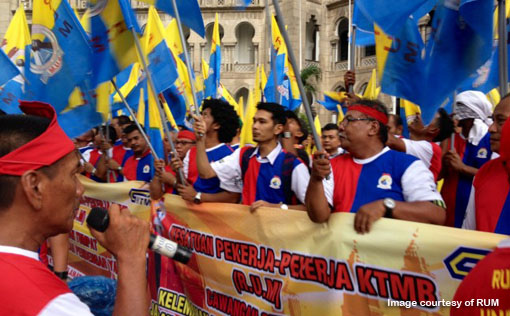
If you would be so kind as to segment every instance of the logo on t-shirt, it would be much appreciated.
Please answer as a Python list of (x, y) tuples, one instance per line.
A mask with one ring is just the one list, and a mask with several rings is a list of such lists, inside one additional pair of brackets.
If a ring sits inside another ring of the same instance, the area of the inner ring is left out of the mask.
[(145, 165), (143, 168), (142, 172), (145, 173), (149, 173), (150, 171), (150, 167), (149, 165)]
[(270, 183), (270, 187), (273, 189), (280, 189), (281, 185), (281, 180), (279, 176), (275, 175), (271, 180)]
[(487, 159), (485, 158), (487, 158), (488, 152), (486, 148), (480, 148), (477, 153), (477, 158)]
[(381, 177), (379, 178), (377, 188), (384, 189), (391, 189), (392, 181), (391, 175), (387, 173), (383, 173)]

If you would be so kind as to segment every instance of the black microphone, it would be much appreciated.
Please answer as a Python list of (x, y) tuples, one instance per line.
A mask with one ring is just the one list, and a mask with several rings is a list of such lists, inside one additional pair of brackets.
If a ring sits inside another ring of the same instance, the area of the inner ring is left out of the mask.
[[(159, 254), (173, 259), (182, 263), (186, 263), (190, 260), (192, 253), (189, 249), (160, 236), (155, 235), (151, 233), (148, 248)], [(109, 216), (106, 209), (99, 207), (93, 207), (86, 220), (87, 224), (91, 227), (100, 232), (105, 232), (109, 224)]]

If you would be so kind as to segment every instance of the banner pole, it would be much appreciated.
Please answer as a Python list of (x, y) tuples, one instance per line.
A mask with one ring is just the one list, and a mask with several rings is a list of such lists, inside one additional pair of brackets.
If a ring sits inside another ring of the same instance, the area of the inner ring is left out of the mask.
[(282, 35), (285, 41), (287, 48), (289, 60), (293, 68), (296, 75), (296, 79), (301, 96), (303, 104), (305, 108), (306, 115), (310, 125), (313, 137), (316, 147), (318, 151), (322, 151), (322, 145), (318, 133), (315, 128), (314, 120), (301, 78), (300, 74), (300, 70), (298, 67), (287, 31), (284, 22), (282, 13), (279, 6), (278, 0), (273, 0), (273, 5), (275, 9), (276, 15), (276, 19)]
[(508, 38), (506, 28), (506, 9), (505, 0), (498, 0), (498, 32), (499, 48), (498, 46), (499, 54), (499, 77), (500, 95), (505, 96), (508, 92), (508, 73), (507, 38)]

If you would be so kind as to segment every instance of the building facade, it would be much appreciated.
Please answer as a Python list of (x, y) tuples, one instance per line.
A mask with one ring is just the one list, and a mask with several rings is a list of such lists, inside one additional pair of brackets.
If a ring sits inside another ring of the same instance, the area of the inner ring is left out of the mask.
[[(219, 14), (220, 31), (222, 55), (221, 77), (222, 82), (237, 100), (242, 96), (246, 101), (249, 89), (253, 89), (256, 66), (263, 64), (268, 75), (269, 71), (270, 51), (268, 15), (265, 9), (267, 0), (253, 0), (245, 10), (238, 9), (239, 0), (199, 0), (206, 29), (206, 37), (202, 38), (195, 33), (185, 30), (188, 47), (194, 70), (198, 74), (201, 70), (201, 59), (208, 61), (215, 13)], [(323, 124), (331, 122), (332, 114), (315, 101), (321, 100), (323, 91), (339, 91), (344, 90), (343, 76), (348, 66), (348, 48), (349, 12), (354, 0), (280, 0), (280, 6), (283, 12), (288, 32), (295, 55), (299, 60), (300, 69), (314, 65), (321, 69), (321, 80), (311, 82), (316, 86), (317, 95), (308, 94), (308, 99), (312, 101), (314, 109)], [(354, 92), (362, 94), (369, 80), (372, 70), (376, 66), (375, 47), (356, 47), (354, 59), (357, 82), (354, 88)], [(15, 11), (20, 4), (24, 6), (29, 24), (31, 23), (32, 11), (32, 0), (0, 0), (0, 34), (2, 38)], [(139, 23), (142, 27), (147, 19), (148, 5), (142, 2), (131, 0), (132, 7), (135, 9)], [(68, 0), (81, 16), (87, 8), (87, 0)], [(391, 97), (382, 94), (379, 98), (391, 108)], [(161, 12), (161, 18), (165, 26), (169, 23), (171, 17)], [(272, 1), (269, 0), (269, 11), (273, 13)], [(348, 1), (352, 1), (350, 7)]]

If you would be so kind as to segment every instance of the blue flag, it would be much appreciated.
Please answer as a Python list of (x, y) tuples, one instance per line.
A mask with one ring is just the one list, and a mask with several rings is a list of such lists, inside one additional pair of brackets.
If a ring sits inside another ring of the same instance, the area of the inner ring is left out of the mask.
[(19, 74), (20, 74), (20, 71), (5, 53), (2, 49), (0, 49), (1, 53), (0, 58), (0, 69), (2, 69), (2, 71), (0, 71), (0, 86), (7, 82)]
[(0, 87), (0, 109), (9, 114), (20, 114), (23, 112), (19, 108), (19, 104), (18, 100), (21, 99), (23, 92), (23, 83), (15, 79), (8, 81), (5, 85)]
[(26, 51), (25, 76), (29, 82), (25, 85), (25, 93), (24, 98), (28, 100), (36, 100), (50, 103), (55, 109), (59, 114), (67, 105), (68, 99), (75, 86), (82, 82), (90, 71), (91, 49), (88, 42), (88, 38), (72, 9), (67, 1), (62, 0), (57, 7), (52, 7), (41, 0), (34, 0), (32, 35), (32, 43)]
[(382, 4), (380, 0), (357, 0), (355, 5), (360, 11), (368, 20), (377, 24), (381, 27), (386, 34), (396, 36), (400, 35), (403, 25), (402, 21), (406, 21), (409, 16), (414, 16), (417, 20), (427, 13), (431, 11), (436, 4), (438, 0), (393, 0), (387, 4)]

